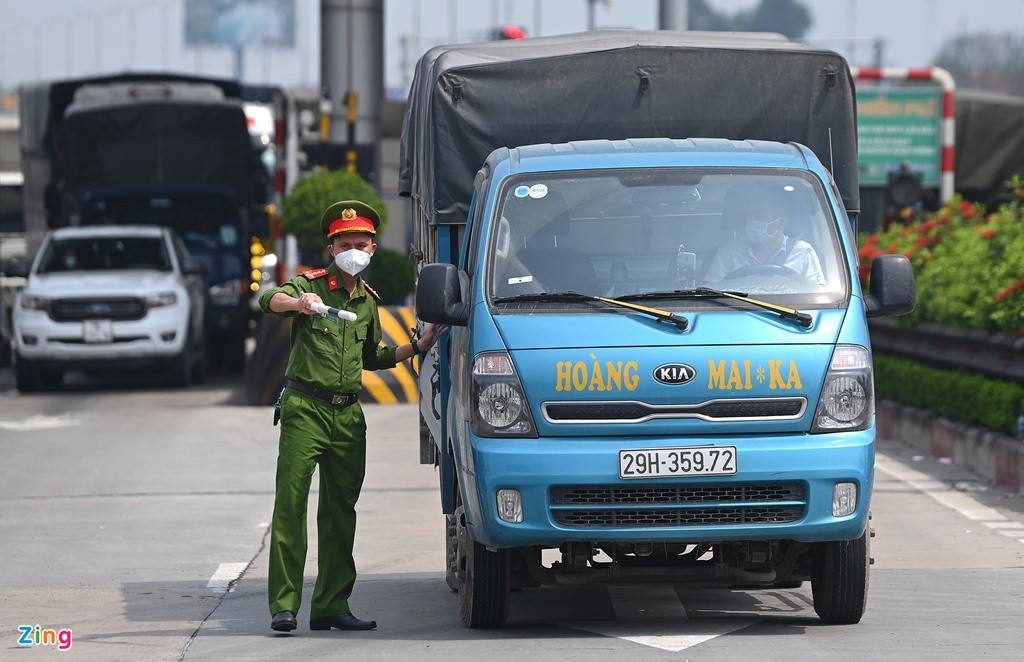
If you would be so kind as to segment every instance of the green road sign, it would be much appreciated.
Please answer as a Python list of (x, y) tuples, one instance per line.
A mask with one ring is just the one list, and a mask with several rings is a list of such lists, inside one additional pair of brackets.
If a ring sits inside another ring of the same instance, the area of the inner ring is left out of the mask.
[(929, 86), (910, 89), (878, 88), (870, 87), (857, 89), (858, 137), (858, 167), (861, 185), (885, 186), (889, 173), (900, 169), (901, 164), (907, 163), (911, 171), (920, 174), (924, 186), (938, 186), (940, 182), (941, 160), (941, 130), (942, 88)]

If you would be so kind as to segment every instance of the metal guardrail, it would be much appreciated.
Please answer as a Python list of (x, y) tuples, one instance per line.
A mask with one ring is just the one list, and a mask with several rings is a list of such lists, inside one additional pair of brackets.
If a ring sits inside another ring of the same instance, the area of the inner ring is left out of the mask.
[(961, 329), (933, 323), (924, 323), (911, 327), (901, 326), (891, 320), (880, 319), (869, 322), (872, 346), (875, 350), (917, 359), (932, 365), (981, 373), (993, 378), (1024, 383), (1024, 338), (1015, 338), (1006, 334), (991, 335), (983, 331)]

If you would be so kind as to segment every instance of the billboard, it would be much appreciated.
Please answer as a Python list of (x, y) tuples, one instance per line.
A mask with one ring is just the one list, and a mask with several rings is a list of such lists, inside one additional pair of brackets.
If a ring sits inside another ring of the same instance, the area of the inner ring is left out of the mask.
[(296, 39), (296, 0), (185, 0), (184, 6), (185, 34), (185, 44), (195, 46), (271, 46), (294, 47)]
[(941, 132), (942, 110), (942, 89), (934, 86), (922, 86), (911, 88), (860, 87), (856, 90), (858, 127), (858, 167), (861, 186), (885, 186), (890, 173), (900, 170), (902, 164), (908, 164), (909, 170), (920, 175), (925, 186), (934, 187), (940, 184), (942, 149)]

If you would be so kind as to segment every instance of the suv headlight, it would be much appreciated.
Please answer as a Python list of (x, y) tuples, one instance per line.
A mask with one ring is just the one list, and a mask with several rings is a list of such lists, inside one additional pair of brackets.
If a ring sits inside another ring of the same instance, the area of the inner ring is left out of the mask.
[(173, 292), (162, 292), (160, 293), (148, 294), (145, 299), (149, 309), (172, 305), (177, 302), (177, 295)]
[(46, 311), (48, 302), (46, 298), (39, 296), (24, 294), (22, 294), (21, 301), (21, 307), (34, 310)]
[(481, 353), (474, 360), (472, 372), (471, 425), (475, 434), (482, 437), (537, 437), (536, 430), (522, 384), (507, 351)]
[(233, 279), (211, 286), (209, 290), (210, 299), (211, 303), (218, 305), (235, 305), (239, 303), (240, 297), (241, 279)]
[(865, 347), (854, 345), (838, 345), (825, 378), (811, 431), (815, 433), (835, 431), (852, 431), (866, 429), (870, 424), (874, 414), (873, 373), (870, 354)]

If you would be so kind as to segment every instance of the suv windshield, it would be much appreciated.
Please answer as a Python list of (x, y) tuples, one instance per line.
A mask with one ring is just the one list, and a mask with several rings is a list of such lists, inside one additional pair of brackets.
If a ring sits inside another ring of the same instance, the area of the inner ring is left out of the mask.
[(103, 237), (62, 238), (49, 242), (41, 259), (37, 273), (46, 273), (76, 271), (111, 271), (137, 269), (171, 271), (171, 264), (165, 243), (160, 237), (107, 236)]
[(842, 305), (849, 293), (834, 214), (818, 181), (806, 173), (793, 170), (678, 168), (660, 169), (544, 173), (512, 179), (503, 190), (490, 252), (490, 296), (498, 300), (525, 294), (573, 292), (613, 298), (659, 293), (660, 305), (671, 308), (721, 305), (699, 297), (680, 297), (674, 303), (668, 293), (703, 287), (742, 292), (762, 299), (799, 307), (829, 307)]

